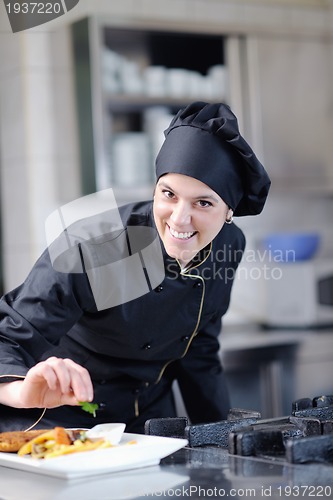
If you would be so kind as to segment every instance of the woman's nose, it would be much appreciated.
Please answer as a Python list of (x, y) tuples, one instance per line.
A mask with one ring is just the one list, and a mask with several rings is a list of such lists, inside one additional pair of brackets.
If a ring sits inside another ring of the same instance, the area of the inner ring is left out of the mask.
[(182, 203), (178, 203), (175, 207), (174, 205), (173, 211), (171, 215), (171, 219), (174, 224), (178, 226), (189, 224), (191, 221), (191, 214), (190, 209), (187, 205)]

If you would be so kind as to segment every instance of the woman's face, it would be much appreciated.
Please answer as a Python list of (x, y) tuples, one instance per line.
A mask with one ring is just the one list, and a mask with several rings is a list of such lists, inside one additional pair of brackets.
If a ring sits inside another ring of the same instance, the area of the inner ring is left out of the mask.
[(190, 262), (197, 253), (211, 242), (219, 232), (224, 224), (226, 219), (231, 217), (232, 212), (219, 195), (204, 183), (192, 177), (180, 174), (169, 173), (161, 177), (156, 186), (154, 200), (154, 217), (157, 228), (168, 255), (179, 260), (180, 264), (183, 266)]

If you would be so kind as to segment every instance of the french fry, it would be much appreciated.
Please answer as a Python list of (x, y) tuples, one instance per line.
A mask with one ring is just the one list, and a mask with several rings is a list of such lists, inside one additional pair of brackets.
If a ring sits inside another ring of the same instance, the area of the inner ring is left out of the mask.
[(73, 453), (80, 452), (89, 451), (103, 448), (107, 448), (112, 446), (110, 442), (101, 438), (100, 440), (92, 441), (86, 438), (73, 438), (73, 435), (61, 427), (56, 427), (50, 431), (43, 433), (22, 446), (18, 452), (19, 456), (31, 455), (32, 458), (52, 458)]
[(79, 452), (84, 452), (104, 448), (110, 447), (112, 445), (103, 439), (93, 442), (89, 441), (83, 442), (79, 441), (75, 441), (72, 445), (62, 445), (56, 446), (48, 451), (45, 452), (44, 457), (46, 459)]
[(19, 456), (23, 456), (29, 454), (31, 454), (32, 450), (34, 444), (40, 444), (49, 440), (54, 440), (54, 431), (53, 429), (51, 430), (46, 432), (38, 436), (26, 443), (19, 449), (18, 454)]

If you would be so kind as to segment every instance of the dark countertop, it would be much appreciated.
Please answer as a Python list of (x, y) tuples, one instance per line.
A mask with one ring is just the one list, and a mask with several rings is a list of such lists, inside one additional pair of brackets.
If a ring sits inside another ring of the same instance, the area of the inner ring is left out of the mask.
[(288, 498), (292, 487), (301, 486), (304, 492), (306, 487), (312, 488), (313, 496), (330, 498), (333, 491), (333, 465), (294, 465), (257, 458), (248, 458), (229, 455), (226, 449), (218, 448), (203, 448), (189, 449), (185, 448), (163, 460), (160, 465), (77, 480), (64, 480), (0, 467), (0, 500), (96, 500), (112, 500), (171, 497), (196, 499), (203, 498), (243, 497), (262, 498)]
[(262, 348), (283, 345), (299, 345), (313, 342), (324, 341), (333, 345), (333, 328), (313, 329), (265, 329), (253, 324), (245, 324), (241, 325), (229, 325), (223, 328), (221, 335), (221, 347), (224, 352), (233, 350), (244, 349)]
[(238, 326), (230, 326), (222, 330), (220, 337), (221, 352), (220, 353), (224, 367), (237, 368), (237, 365), (242, 366), (246, 363), (251, 364), (259, 362), (270, 362), (276, 360), (282, 360), (288, 357), (292, 358), (295, 363), (311, 360), (321, 362), (327, 360), (333, 362), (333, 329), (303, 329), (269, 330), (261, 329), (255, 325), (244, 325)]
[[(312, 398), (319, 395), (332, 393), (333, 367), (333, 329), (329, 328), (307, 329), (261, 329), (257, 324), (243, 324), (237, 325), (225, 325), (220, 336), (220, 353), (222, 364), (226, 373), (234, 407), (259, 409), (264, 417), (277, 417), (290, 412), (292, 401), (305, 397)], [(244, 379), (248, 383), (244, 387)]]

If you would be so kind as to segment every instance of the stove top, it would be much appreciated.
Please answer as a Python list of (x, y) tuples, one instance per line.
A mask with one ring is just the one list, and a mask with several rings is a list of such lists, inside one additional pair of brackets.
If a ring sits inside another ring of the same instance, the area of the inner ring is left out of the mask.
[(261, 419), (260, 413), (256, 411), (237, 409), (230, 410), (227, 420), (205, 424), (188, 425), (187, 418), (183, 417), (178, 418), (154, 419), (147, 421), (145, 428), (146, 434), (166, 435), (176, 437), (184, 437), (188, 439), (190, 447), (215, 446), (226, 448), (230, 455), (251, 456), (283, 461), (290, 463), (322, 463), (333, 464), (333, 396), (321, 396), (312, 399), (306, 398), (295, 401), (292, 405), (291, 415), (279, 418)]
[(280, 418), (262, 419), (259, 412), (240, 409), (231, 409), (227, 420), (206, 424), (189, 425), (185, 417), (149, 420), (146, 424), (145, 433), (188, 438), (189, 446), (162, 461), (162, 465), (183, 465), (189, 473), (191, 484), (202, 484), (205, 477), (212, 484), (212, 470), (215, 470), (215, 483), (227, 480), (241, 488), (246, 486), (254, 488), (258, 497), (266, 496), (284, 498), (291, 496), (302, 496), (306, 498), (313, 496), (333, 497), (333, 396), (322, 396), (312, 399), (308, 398), (295, 401), (292, 405), (291, 414)]

